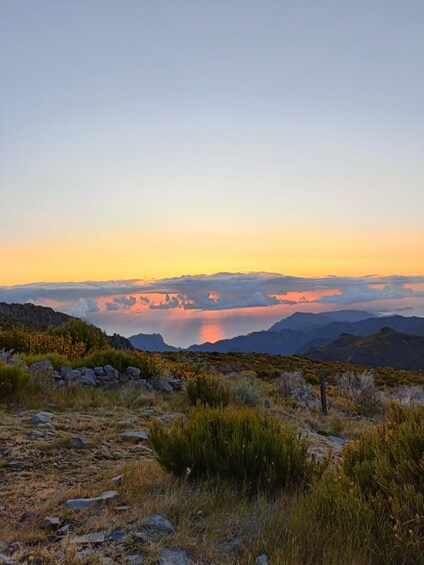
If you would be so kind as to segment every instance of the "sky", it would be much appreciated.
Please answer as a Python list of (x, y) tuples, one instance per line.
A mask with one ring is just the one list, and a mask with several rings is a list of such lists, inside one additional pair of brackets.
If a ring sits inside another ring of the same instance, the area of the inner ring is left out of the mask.
[[(182, 298), (174, 308), (149, 307), (184, 294), (177, 284), (150, 298), (138, 282), (163, 286), (161, 281), (191, 278), (225, 302), (224, 291), (210, 284), (226, 272), (235, 296), (240, 275), (293, 277), (298, 283), (297, 293), (314, 292), (303, 281), (320, 281), (331, 275), (365, 289), (372, 274), (392, 289), (393, 276), (408, 277), (416, 295), (378, 299), (374, 311), (409, 308), (409, 314), (423, 312), (419, 277), (424, 274), (424, 72), (424, 4), (419, 0), (316, 1), (162, 0), (0, 0), (0, 296), (13, 297), (17, 288), (44, 289), (41, 299), (35, 292), (19, 300), (45, 301), (65, 310), (82, 312), (80, 300), (94, 299), (100, 310), (86, 313), (109, 331), (115, 329), (125, 334), (160, 330), (178, 343), (260, 329), (293, 308), (323, 308), (322, 297), (305, 302), (246, 305), (211, 309), (208, 303), (189, 308)], [(77, 295), (85, 280), (102, 288), (123, 287), (125, 291), (103, 295)], [(145, 294), (149, 300), (137, 315), (135, 305), (108, 310), (106, 304), (121, 296), (136, 298), (138, 309)], [(52, 289), (60, 282), (72, 286), (75, 294), (62, 303)], [(346, 307), (340, 302), (332, 301), (331, 308)], [(337, 287), (343, 297), (345, 284)]]

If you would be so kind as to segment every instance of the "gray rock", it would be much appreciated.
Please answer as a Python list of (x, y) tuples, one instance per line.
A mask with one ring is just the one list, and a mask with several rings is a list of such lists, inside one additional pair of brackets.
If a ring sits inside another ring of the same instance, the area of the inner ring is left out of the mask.
[(85, 368), (84, 368), (82, 373), (79, 378), (81, 383), (86, 385), (89, 386), (95, 386), (97, 383), (97, 378), (95, 373), (93, 369)]
[(38, 424), (38, 429), (43, 430), (51, 431), (55, 431), (55, 427), (52, 423), (48, 422), (46, 422)]
[(105, 371), (104, 367), (94, 367), (94, 371), (97, 376), (103, 376), (105, 375)]
[(78, 379), (81, 373), (77, 370), (73, 370), (72, 367), (66, 366), (63, 367), (61, 367), (60, 371), (60, 375), (62, 379), (66, 380), (70, 380), (70, 381)]
[(51, 529), (55, 529), (59, 527), (60, 525), (60, 521), (59, 517), (46, 516), (42, 522), (40, 526), (42, 527), (40, 528)]
[(64, 504), (65, 508), (73, 510), (82, 510), (94, 507), (95, 506), (100, 503), (105, 503), (110, 502), (115, 500), (119, 497), (119, 493), (116, 491), (107, 491), (96, 497), (87, 498), (71, 499), (67, 500)]
[(120, 486), (122, 484), (123, 474), (116, 476), (112, 478), (112, 481), (115, 486)]
[(146, 532), (135, 532), (134, 535), (134, 541), (138, 542), (139, 543), (146, 544), (149, 542), (149, 538)]
[(65, 535), (69, 531), (71, 526), (70, 524), (66, 524), (58, 529), (57, 532), (58, 535)]
[(138, 379), (141, 373), (141, 371), (140, 369), (135, 367), (129, 366), (126, 371), (126, 373), (130, 379)]
[(79, 545), (98, 544), (104, 543), (105, 539), (105, 534), (101, 532), (94, 532), (75, 537), (71, 541), (71, 543)]
[(41, 374), (53, 375), (54, 371), (53, 365), (49, 359), (46, 359), (33, 364), (29, 367), (29, 372), (32, 374), (43, 373)]
[(130, 565), (143, 565), (144, 561), (144, 558), (139, 554), (132, 554), (134, 555), (129, 555), (127, 559), (127, 563)]
[(172, 379), (168, 379), (167, 381), (168, 383), (176, 393), (182, 390), (182, 382), (180, 379), (174, 378)]
[(171, 385), (166, 381), (158, 379), (151, 379), (150, 384), (154, 390), (158, 390), (162, 392), (171, 393), (173, 393), (173, 389)]
[(89, 443), (88, 440), (85, 439), (78, 436), (72, 436), (71, 439), (72, 446), (75, 448), (84, 448), (88, 447)]
[(110, 365), (105, 365), (104, 367), (105, 375), (109, 376), (111, 380), (112, 379), (116, 379), (116, 381), (119, 377), (119, 373), (115, 368)]
[(0, 564), (3, 565), (16, 565), (17, 561), (9, 556), (3, 553), (0, 553)]
[(135, 438), (141, 440), (147, 440), (148, 438), (148, 433), (145, 431), (134, 431), (128, 430), (121, 433), (120, 436), (126, 438)]
[(347, 444), (348, 442), (347, 440), (336, 436), (331, 435), (327, 435), (328, 439), (333, 443), (339, 446), (343, 446)]
[(172, 533), (175, 531), (173, 526), (168, 520), (161, 516), (156, 514), (149, 514), (146, 520), (145, 525), (149, 530), (160, 533)]
[(78, 559), (84, 559), (84, 560), (94, 555), (94, 551), (90, 548), (86, 548), (75, 553), (75, 557)]
[(157, 565), (188, 565), (189, 561), (186, 551), (178, 549), (164, 549), (161, 553), (161, 555)]
[(268, 556), (265, 554), (261, 554), (261, 555), (257, 557), (255, 562), (256, 562), (257, 565), (268, 565), (269, 561), (268, 560)]
[(54, 413), (42, 411), (42, 412), (35, 414), (31, 417), (31, 422), (35, 423), (36, 424), (40, 424), (48, 422), (51, 419), (56, 417)]

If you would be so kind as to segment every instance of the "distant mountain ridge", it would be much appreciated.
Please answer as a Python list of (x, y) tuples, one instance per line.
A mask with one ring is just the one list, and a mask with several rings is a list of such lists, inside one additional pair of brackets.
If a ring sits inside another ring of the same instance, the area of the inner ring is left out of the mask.
[(386, 326), (376, 333), (366, 336), (359, 336), (343, 333), (337, 339), (317, 348), (311, 348), (306, 355), (314, 359), (326, 361), (335, 361), (366, 366), (386, 366), (409, 370), (424, 370), (424, 337), (402, 333)]
[(366, 311), (352, 310), (341, 310), (339, 311), (333, 311), (317, 313), (311, 313), (297, 312), (279, 321), (269, 328), (269, 331), (281, 331), (287, 329), (295, 331), (308, 331), (314, 328), (323, 326), (335, 322), (355, 322), (374, 317), (378, 317), (376, 315)]
[[(325, 321), (329, 313), (325, 313), (320, 319), (314, 318), (321, 315), (312, 315), (312, 330), (305, 327), (302, 331), (289, 329), (283, 329), (279, 331), (271, 330), (250, 333), (246, 335), (218, 341), (214, 343), (206, 343), (189, 347), (190, 351), (229, 352), (241, 352), (279, 354), (287, 355), (294, 354), (305, 354), (313, 347), (319, 347), (337, 338), (343, 333), (347, 333), (357, 336), (366, 336), (379, 331), (386, 326), (400, 332), (413, 335), (424, 336), (424, 318), (399, 316), (377, 317), (373, 316), (351, 322), (331, 322), (320, 326), (320, 321)], [(293, 317), (286, 318), (286, 325), (290, 325), (295, 319), (295, 326), (302, 317)], [(358, 316), (362, 318), (366, 313), (361, 312)], [(307, 318), (303, 317), (303, 323)]]
[(140, 333), (127, 338), (134, 348), (143, 351), (161, 352), (172, 351), (179, 351), (180, 348), (169, 345), (164, 342), (162, 335), (157, 333), (153, 334), (148, 334)]

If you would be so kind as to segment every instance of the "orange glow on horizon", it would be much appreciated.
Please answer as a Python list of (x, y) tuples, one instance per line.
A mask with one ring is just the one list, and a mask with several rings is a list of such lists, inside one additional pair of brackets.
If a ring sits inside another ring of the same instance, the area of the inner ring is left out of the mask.
[(203, 273), (265, 271), (307, 277), (320, 277), (332, 274), (343, 276), (362, 276), (371, 273), (383, 276), (392, 274), (415, 275), (422, 273), (424, 264), (424, 230), (363, 232), (338, 232), (308, 228), (240, 229), (224, 226), (219, 230), (212, 228), (152, 230), (118, 233), (81, 233), (72, 240), (56, 238), (52, 240), (28, 242), (0, 243), (0, 254), (3, 266), (0, 270), (0, 285), (11, 285), (44, 282), (107, 280), (177, 277), (186, 274), (194, 275)]

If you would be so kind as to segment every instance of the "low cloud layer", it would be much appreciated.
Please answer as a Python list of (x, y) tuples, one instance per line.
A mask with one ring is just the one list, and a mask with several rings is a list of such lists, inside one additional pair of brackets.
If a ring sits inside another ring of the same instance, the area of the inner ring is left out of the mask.
[(61, 304), (67, 305), (66, 311), (75, 315), (84, 316), (90, 313), (147, 308), (151, 310), (225, 310), (258, 307), (270, 307), (281, 304), (295, 305), (308, 303), (332, 305), (337, 308), (366, 303), (377, 303), (383, 300), (399, 300), (410, 298), (420, 301), (424, 298), (424, 276), (395, 276), (381, 277), (373, 275), (362, 277), (346, 277), (332, 276), (317, 278), (295, 277), (272, 273), (219, 273), (212, 275), (185, 276), (149, 281), (132, 280), (116, 281), (90, 281), (82, 283), (39, 283), (24, 285), (0, 287), (0, 301), (21, 303), (54, 304), (59, 310)]

